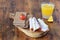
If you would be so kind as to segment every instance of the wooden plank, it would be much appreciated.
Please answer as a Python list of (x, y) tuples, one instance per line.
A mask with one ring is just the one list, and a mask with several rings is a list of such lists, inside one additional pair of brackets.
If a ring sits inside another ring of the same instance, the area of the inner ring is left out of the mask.
[(3, 21), (3, 12), (1, 8), (0, 11), (0, 25)]
[(24, 6), (25, 0), (16, 0), (16, 10), (20, 11), (24, 11)]
[(56, 1), (53, 1), (55, 5), (55, 9), (53, 15), (54, 21), (60, 24), (60, 4), (59, 6), (60, 2), (59, 0), (54, 0)]

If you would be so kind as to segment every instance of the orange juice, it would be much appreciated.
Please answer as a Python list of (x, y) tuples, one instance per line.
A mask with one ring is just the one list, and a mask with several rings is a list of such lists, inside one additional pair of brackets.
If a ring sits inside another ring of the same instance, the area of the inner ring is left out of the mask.
[(48, 19), (52, 14), (54, 9), (54, 5), (52, 4), (41, 4), (41, 5), (42, 17)]

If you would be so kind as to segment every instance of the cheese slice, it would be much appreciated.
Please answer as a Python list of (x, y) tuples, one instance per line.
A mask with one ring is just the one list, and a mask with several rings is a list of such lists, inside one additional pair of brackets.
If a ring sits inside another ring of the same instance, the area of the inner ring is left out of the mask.
[(48, 20), (48, 22), (53, 22), (53, 17), (51, 15)]

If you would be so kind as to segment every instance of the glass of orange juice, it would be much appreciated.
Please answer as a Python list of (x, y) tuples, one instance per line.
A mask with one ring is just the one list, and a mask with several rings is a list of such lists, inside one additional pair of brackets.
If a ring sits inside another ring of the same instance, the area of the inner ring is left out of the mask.
[(50, 3), (42, 3), (41, 5), (42, 17), (46, 19), (48, 19), (51, 15), (52, 17), (52, 15), (54, 8), (54, 4)]

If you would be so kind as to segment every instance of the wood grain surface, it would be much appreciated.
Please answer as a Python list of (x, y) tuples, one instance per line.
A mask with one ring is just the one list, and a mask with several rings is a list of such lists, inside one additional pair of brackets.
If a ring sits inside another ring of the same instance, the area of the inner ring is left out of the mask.
[[(32, 38), (25, 35), (24, 33), (17, 29), (16, 35), (17, 33), (17, 39), (20, 40), (60, 40), (60, 33), (59, 29), (60, 31), (59, 26), (60, 28), (59, 24), (54, 22), (55, 23), (48, 23), (46, 20), (45, 22), (49, 25), (50, 31), (47, 35), (46, 35), (40, 38)], [(24, 38), (23, 39), (23, 37), (24, 37)]]
[[(15, 27), (15, 35), (14, 36), (12, 31), (9, 31), (10, 29), (8, 31), (4, 33), (5, 36), (3, 36), (3, 40), (60, 40), (60, 28), (59, 27), (60, 27), (59, 25), (60, 25), (60, 24), (57, 23), (56, 22), (53, 22), (53, 23), (49, 23), (46, 20), (45, 21), (49, 25), (50, 31), (48, 34), (40, 38), (31, 38), (31, 37), (29, 37), (23, 33), (22, 31), (20, 31), (17, 27)], [(6, 25), (4, 25), (6, 27)], [(13, 28), (14, 26), (12, 26)], [(7, 29), (4, 29), (7, 30)], [(0, 35), (0, 36), (2, 36)], [(0, 38), (1, 38), (1, 37)]]
[[(31, 3), (26, 0), (0, 0), (0, 25), (2, 25), (2, 29), (1, 26), (0, 27), (1, 29), (0, 29), (0, 40), (60, 40), (60, 24), (59, 23), (60, 22), (60, 14), (59, 13), (60, 13), (60, 7), (59, 4), (60, 4), (60, 1), (59, 0), (31, 0), (32, 3), (33, 4), (32, 10), (29, 8), (29, 4), (28, 3)], [(50, 32), (45, 36), (41, 38), (38, 38), (36, 39), (36, 38), (31, 38), (27, 36), (24, 33), (17, 29), (16, 27), (12, 26), (13, 23), (12, 23), (12, 20), (8, 18), (9, 17), (9, 13), (13, 12), (12, 13), (15, 13), (16, 11), (26, 11), (27, 12), (30, 11), (31, 12), (32, 11), (32, 12), (35, 12), (36, 17), (41, 17), (41, 11), (39, 7), (39, 3), (38, 2), (42, 3), (42, 2), (46, 2), (46, 1), (48, 2), (51, 1), (51, 2), (55, 3), (56, 6), (56, 9), (55, 8), (56, 11), (53, 16), (54, 17), (54, 23), (48, 23), (48, 22), (46, 22), (49, 25), (50, 28)], [(14, 31), (13, 31), (14, 28)], [(55, 22), (55, 21), (57, 21)], [(4, 24), (6, 24), (4, 25)], [(6, 31), (6, 30), (8, 30)], [(14, 32), (16, 32), (14, 33)], [(13, 35), (14, 34), (14, 35)]]

